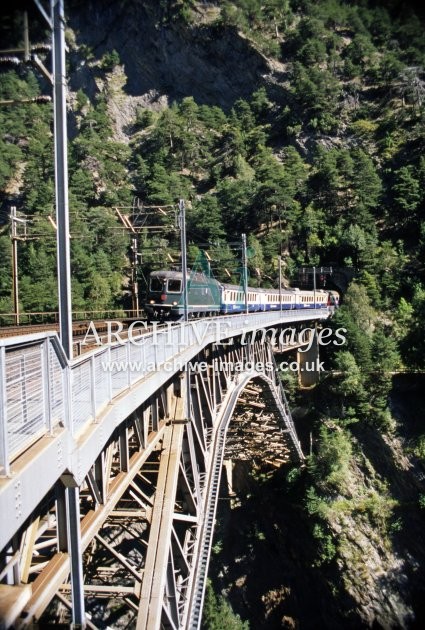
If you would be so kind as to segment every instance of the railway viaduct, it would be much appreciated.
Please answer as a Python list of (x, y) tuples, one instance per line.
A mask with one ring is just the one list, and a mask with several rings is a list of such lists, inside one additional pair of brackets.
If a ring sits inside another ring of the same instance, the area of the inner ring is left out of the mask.
[[(249, 458), (250, 448), (259, 442), (264, 458), (278, 465), (291, 459), (302, 463), (303, 455), (275, 364), (273, 345), (277, 343), (281, 352), (307, 343), (305, 334), (295, 341), (287, 336), (287, 330), (311, 328), (328, 316), (328, 311), (307, 309), (192, 320), (98, 348), (68, 362), (55, 332), (0, 340), (0, 510), (2, 525), (0, 532), (0, 617), (4, 628), (36, 627), (40, 618), (48, 619), (52, 605), (56, 616), (73, 627), (106, 628), (120, 622), (139, 629), (199, 629), (222, 470), (224, 459)], [(243, 391), (261, 395), (274, 418), (235, 427), (231, 415)], [(308, 359), (317, 356), (317, 343), (312, 342)], [(232, 443), (231, 454), (226, 455), (226, 444)]]

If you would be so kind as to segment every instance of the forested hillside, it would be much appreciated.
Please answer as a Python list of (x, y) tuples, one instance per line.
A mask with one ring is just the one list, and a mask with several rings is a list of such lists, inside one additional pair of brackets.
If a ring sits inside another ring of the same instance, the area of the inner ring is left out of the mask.
[[(276, 284), (279, 253), (283, 255), (285, 274), (290, 281), (299, 265), (353, 265), (374, 307), (387, 310), (400, 335), (413, 334), (424, 308), (424, 124), (423, 23), (413, 11), (399, 3), (302, 2), (241, 0), (237, 2), (124, 2), (105, 5), (74, 2), (68, 2), (70, 185), (74, 310), (108, 308), (127, 304), (125, 294), (130, 264), (130, 241), (113, 206), (147, 205), (176, 203), (180, 197), (187, 201), (191, 258), (196, 258), (197, 246), (208, 246), (217, 278), (236, 277), (240, 254), (234, 245), (243, 230), (249, 233), (251, 284)], [(28, 221), (28, 240), (18, 246), (21, 306), (26, 311), (56, 310), (54, 231), (48, 217), (53, 215), (52, 104), (23, 103), (0, 106), (2, 225), (0, 246), (4, 263), (0, 280), (0, 306), (3, 313), (12, 311), (8, 211), (13, 203)], [(31, 64), (1, 64), (0, 99), (9, 100), (31, 99), (50, 90)], [(158, 217), (166, 226), (152, 239), (148, 230), (140, 236), (141, 263), (139, 273), (142, 288), (148, 270), (163, 266), (168, 254), (178, 261), (178, 240), (172, 223)], [(18, 11), (2, 21), (2, 40), (10, 46), (22, 43), (22, 13)], [(47, 39), (34, 8), (30, 13), (30, 38), (35, 44)], [(406, 360), (421, 363), (423, 356), (420, 334), (406, 348)], [(128, 32), (129, 19), (139, 24)], [(191, 82), (197, 97), (190, 94)]]
[[(418, 423), (413, 433), (399, 428), (388, 404), (393, 372), (425, 369), (425, 55), (424, 18), (409, 2), (375, 0), (243, 0), (207, 2), (192, 0), (124, 0), (113, 2), (69, 0), (66, 4), (69, 90), (69, 168), (73, 309), (102, 310), (128, 307), (132, 236), (119, 219), (115, 208), (148, 226), (138, 234), (138, 275), (142, 293), (148, 272), (179, 262), (179, 237), (172, 208), (181, 198), (186, 202), (190, 261), (195, 261), (200, 248), (207, 249), (217, 279), (239, 281), (241, 232), (248, 233), (250, 284), (277, 287), (278, 257), (282, 255), (286, 282), (294, 283), (300, 266), (352, 267), (355, 278), (332, 325), (347, 328), (347, 343), (339, 353), (325, 355), (328, 368), (335, 368), (335, 378), (325, 378), (309, 405), (316, 438), (314, 452), (304, 473), (292, 472), (278, 490), (297, 509), (316, 554), (313, 570), (325, 576), (327, 596), (339, 602), (341, 619), (382, 627), (406, 627), (421, 615), (419, 603), (424, 591), (424, 549), (407, 541), (423, 525), (425, 490), (416, 479), (410, 486), (401, 472), (425, 464), (425, 432)], [(51, 103), (36, 101), (51, 90), (33, 64), (3, 62), (0, 67), (0, 313), (12, 312), (10, 206), (16, 206), (20, 217), (27, 219), (27, 238), (19, 242), (19, 280), (22, 311), (57, 311), (53, 151)], [(0, 28), (3, 49), (23, 44), (22, 12), (4, 12)], [(30, 42), (46, 41), (47, 35), (34, 7), (30, 8)], [(223, 627), (211, 594), (212, 610), (208, 627)], [(367, 568), (363, 558), (375, 554)], [(154, 210), (169, 205), (170, 212)]]

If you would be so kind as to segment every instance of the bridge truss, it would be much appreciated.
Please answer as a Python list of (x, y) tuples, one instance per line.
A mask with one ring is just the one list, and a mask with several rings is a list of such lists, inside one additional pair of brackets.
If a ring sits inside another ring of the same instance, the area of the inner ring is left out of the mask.
[[(74, 471), (63, 467), (58, 440), (66, 428), (59, 423), (54, 430), (55, 459), (46, 460), (46, 444), (42, 445), (44, 468), (54, 481), (46, 484), (48, 490), (27, 515), (19, 513), (20, 474), (13, 488), (15, 512), (23, 522), (15, 528), (0, 556), (1, 608), (5, 627), (26, 628), (41, 618), (47, 621), (80, 623), (90, 628), (114, 627), (117, 620), (137, 628), (199, 628), (227, 436), (236, 434), (231, 422), (233, 412), (242, 392), (252, 382), (259, 384), (268, 397), (268, 406), (274, 413), (274, 424), (263, 429), (269, 444), (269, 456), (302, 461), (303, 456), (276, 368), (271, 343), (266, 339), (246, 343), (242, 335), (236, 333), (224, 343), (207, 343), (194, 354), (186, 368), (173, 374), (152, 392), (105, 435), (98, 423), (91, 436), (81, 429), (74, 434), (74, 441), (82, 446), (74, 452)], [(91, 461), (85, 457), (82, 444), (94, 436), (99, 439), (102, 447)], [(23, 453), (21, 466), (31, 468)], [(42, 486), (43, 468), (40, 464), (37, 469)], [(51, 467), (56, 467), (60, 474), (52, 477)], [(58, 368), (50, 361), (50, 370)]]

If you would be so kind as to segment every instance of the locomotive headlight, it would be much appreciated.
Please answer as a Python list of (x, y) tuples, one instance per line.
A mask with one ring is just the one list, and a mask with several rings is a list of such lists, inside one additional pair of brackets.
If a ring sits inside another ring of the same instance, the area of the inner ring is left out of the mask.
[(177, 301), (173, 301), (172, 305), (175, 306), (179, 303)]

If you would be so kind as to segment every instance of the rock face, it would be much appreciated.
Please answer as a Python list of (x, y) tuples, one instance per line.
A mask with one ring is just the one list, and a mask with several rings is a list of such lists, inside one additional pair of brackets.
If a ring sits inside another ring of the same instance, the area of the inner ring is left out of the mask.
[[(273, 630), (278, 627), (354, 629), (365, 628), (422, 628), (424, 616), (422, 598), (424, 579), (423, 515), (417, 503), (418, 493), (423, 493), (423, 480), (416, 477), (416, 469), (403, 451), (400, 439), (381, 435), (372, 428), (364, 427), (359, 430), (346, 479), (338, 492), (332, 491), (316, 510), (307, 513), (305, 509), (305, 489), (312, 481), (305, 471), (300, 476), (299, 486), (289, 491), (277, 474), (267, 477), (249, 472), (249, 466), (236, 468), (233, 477), (233, 500), (220, 506), (218, 538), (221, 542), (217, 556), (213, 556), (210, 574), (216, 589), (222, 593), (242, 619), (249, 619), (252, 626)], [(322, 542), (333, 545), (332, 560), (323, 556)], [(238, 407), (235, 417), (243, 411)]]
[[(222, 28), (212, 25), (205, 25), (200, 18), (199, 23), (186, 26), (176, 22), (163, 25), (160, 4), (137, 1), (127, 2), (93, 0), (87, 3), (77, 2), (70, 3), (68, 24), (74, 33), (76, 47), (84, 45), (98, 59), (107, 52), (118, 50), (127, 78), (124, 90), (127, 96), (140, 98), (142, 102), (153, 107), (192, 95), (197, 102), (229, 108), (237, 98), (248, 98), (256, 88), (264, 82), (265, 75), (273, 72), (266, 59), (232, 28)], [(78, 62), (74, 56), (74, 64), (71, 63), (70, 80), (72, 90), (83, 89), (92, 98), (96, 92), (96, 67), (89, 63)]]

